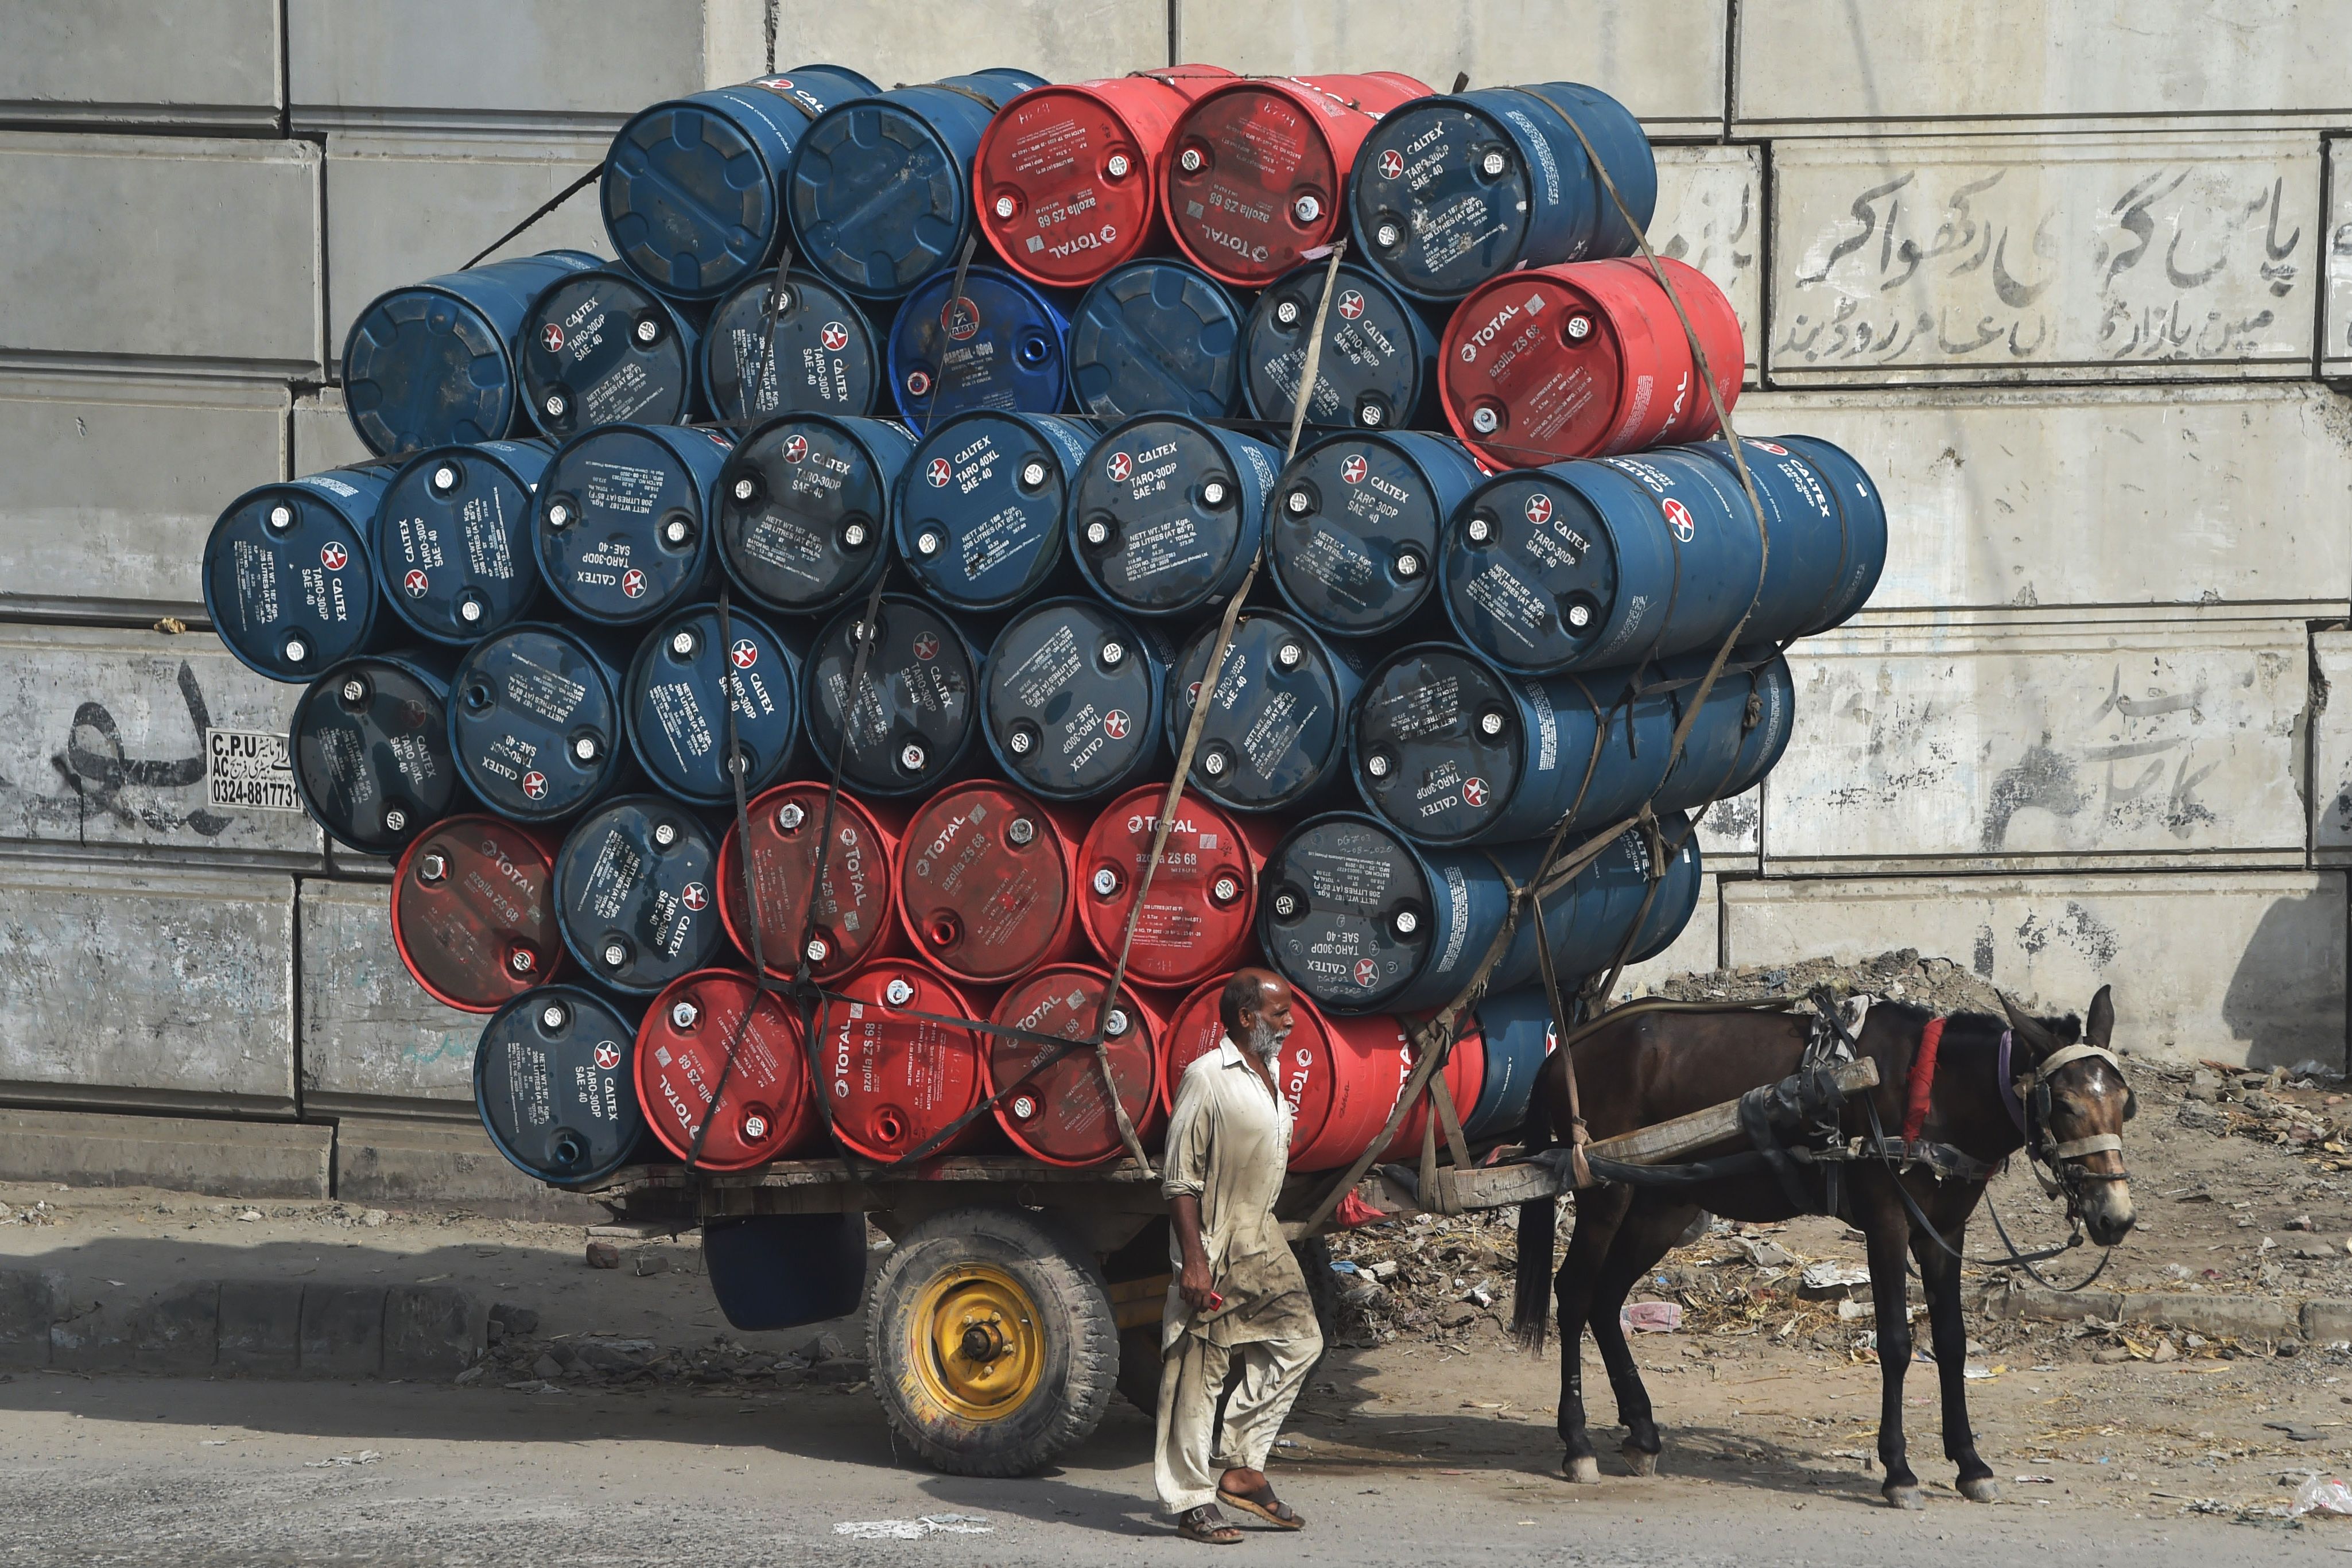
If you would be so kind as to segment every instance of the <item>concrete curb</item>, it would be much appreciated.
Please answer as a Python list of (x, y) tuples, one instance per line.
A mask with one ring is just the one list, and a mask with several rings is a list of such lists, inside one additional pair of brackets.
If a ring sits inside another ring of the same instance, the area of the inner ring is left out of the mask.
[(2300, 1303), (2245, 1295), (2177, 1291), (2128, 1293), (2108, 1290), (2062, 1291), (2012, 1282), (2005, 1290), (1997, 1287), (1986, 1292), (1983, 1304), (1988, 1316), (2064, 1322), (2095, 1320), (2175, 1328), (2215, 1338), (2280, 1340), (2295, 1337), (2318, 1345), (2352, 1341), (2352, 1300), (2316, 1299)]

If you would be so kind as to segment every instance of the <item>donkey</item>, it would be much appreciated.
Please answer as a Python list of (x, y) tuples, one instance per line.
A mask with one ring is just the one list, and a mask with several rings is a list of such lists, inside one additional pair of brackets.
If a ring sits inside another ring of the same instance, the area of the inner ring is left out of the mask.
[[(2136, 1221), (2118, 1133), (2137, 1108), (2109, 1042), (2115, 1016), (2108, 988), (2100, 988), (2087, 1019), (2027, 1017), (2003, 999), (2008, 1022), (1973, 1013), (1948, 1016), (1932, 1052), (1921, 1050), (1931, 1015), (1915, 1006), (1881, 1001), (1866, 1013), (1856, 1053), (1878, 1063), (1880, 1084), (1867, 1094), (1888, 1137), (1924, 1102), (1921, 1144), (1941, 1144), (1942, 1175), (1927, 1165), (1867, 1157), (1843, 1163), (1843, 1210), (1865, 1235), (1883, 1381), (1879, 1446), (1886, 1500), (1903, 1509), (1925, 1506), (1906, 1455), (1901, 1396), (1913, 1343), (1906, 1312), (1907, 1248), (1925, 1287), (1940, 1384), (1945, 1456), (1958, 1466), (1957, 1489), (1974, 1501), (1995, 1501), (2000, 1489), (1978, 1451), (1967, 1412), (1959, 1260), (1966, 1226), (1995, 1167), (2021, 1148), (2051, 1169), (2073, 1221), (2103, 1247), (2118, 1243)], [(1662, 1445), (1650, 1402), (1619, 1322), (1620, 1304), (1703, 1209), (1735, 1220), (1777, 1222), (1805, 1210), (1770, 1176), (1703, 1179), (1674, 1189), (1608, 1183), (1579, 1192), (1569, 1253), (1553, 1283), (1562, 1349), (1559, 1426), (1569, 1480), (1597, 1482), (1600, 1471), (1587, 1426), (1579, 1343), (1589, 1326), (1605, 1364), (1626, 1436), (1621, 1449), (1634, 1475), (1654, 1474)], [(1608, 1138), (1726, 1101), (1798, 1071), (1812, 1019), (1806, 1013), (1635, 1013), (1574, 1043), (1580, 1103), (1592, 1139)], [(1521, 1207), (1514, 1323), (1524, 1346), (1539, 1350), (1544, 1333), (1543, 1280), (1553, 1272), (1555, 1203), (1544, 1198)], [(1530, 1151), (1548, 1146), (1570, 1125), (1567, 1052), (1556, 1052), (1541, 1069), (1526, 1131)], [(1840, 1113), (1843, 1135), (1871, 1137), (1869, 1112), (1858, 1095)]]

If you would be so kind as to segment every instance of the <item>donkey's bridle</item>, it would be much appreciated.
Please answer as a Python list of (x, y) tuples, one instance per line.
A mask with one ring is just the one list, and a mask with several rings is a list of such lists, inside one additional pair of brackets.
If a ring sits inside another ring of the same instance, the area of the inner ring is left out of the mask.
[[(2048, 1128), (2053, 1093), (2050, 1081), (2058, 1071), (2085, 1058), (2105, 1061), (2122, 1080), (2124, 1073), (2121, 1060), (2106, 1047), (2079, 1043), (2058, 1047), (2024, 1073), (2011, 1074), (2013, 1031), (2005, 1029), (2000, 1046), (1996, 1074), (2004, 1104), (2024, 1138), (2026, 1150), (2045, 1191), (2054, 1196), (2063, 1192), (2073, 1207), (2084, 1183), (2128, 1181), (2127, 1168), (2109, 1173), (2088, 1170), (2082, 1163), (2087, 1156), (2106, 1151), (2121, 1154), (2123, 1142), (2116, 1133), (2098, 1133), (2059, 1142)], [(2042, 1167), (2048, 1166), (2051, 1175), (2042, 1175)]]

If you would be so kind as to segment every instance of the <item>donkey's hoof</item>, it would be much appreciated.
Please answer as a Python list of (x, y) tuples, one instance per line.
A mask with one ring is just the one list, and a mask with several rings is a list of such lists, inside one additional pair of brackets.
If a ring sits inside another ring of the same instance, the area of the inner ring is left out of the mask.
[(1909, 1485), (1890, 1485), (1883, 1489), (1885, 1496), (1891, 1505), (1902, 1510), (1916, 1511), (1925, 1510), (1924, 1493), (1916, 1484)]
[(1956, 1489), (1963, 1498), (1975, 1502), (1989, 1503), (1999, 1501), (2002, 1494), (1997, 1480), (1990, 1476), (1961, 1479), (1956, 1483)]
[(1659, 1455), (1655, 1453), (1643, 1451), (1628, 1445), (1621, 1449), (1631, 1474), (1635, 1477), (1654, 1477), (1657, 1473)]
[(1601, 1478), (1597, 1458), (1590, 1455), (1579, 1457), (1572, 1456), (1564, 1458), (1562, 1468), (1563, 1477), (1570, 1483), (1587, 1485), (1598, 1484)]

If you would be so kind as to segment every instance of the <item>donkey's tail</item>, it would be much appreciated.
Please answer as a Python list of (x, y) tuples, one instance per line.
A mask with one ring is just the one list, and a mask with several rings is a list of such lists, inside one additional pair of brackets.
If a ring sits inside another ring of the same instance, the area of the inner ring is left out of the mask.
[[(1520, 1348), (1531, 1352), (1540, 1352), (1545, 1343), (1551, 1316), (1558, 1198), (1549, 1195), (1521, 1204), (1518, 1210), (1517, 1253), (1513, 1298), (1513, 1331)], [(1524, 1146), (1531, 1155), (1549, 1146), (1553, 1142), (1543, 1081), (1540, 1074), (1522, 1131)]]

